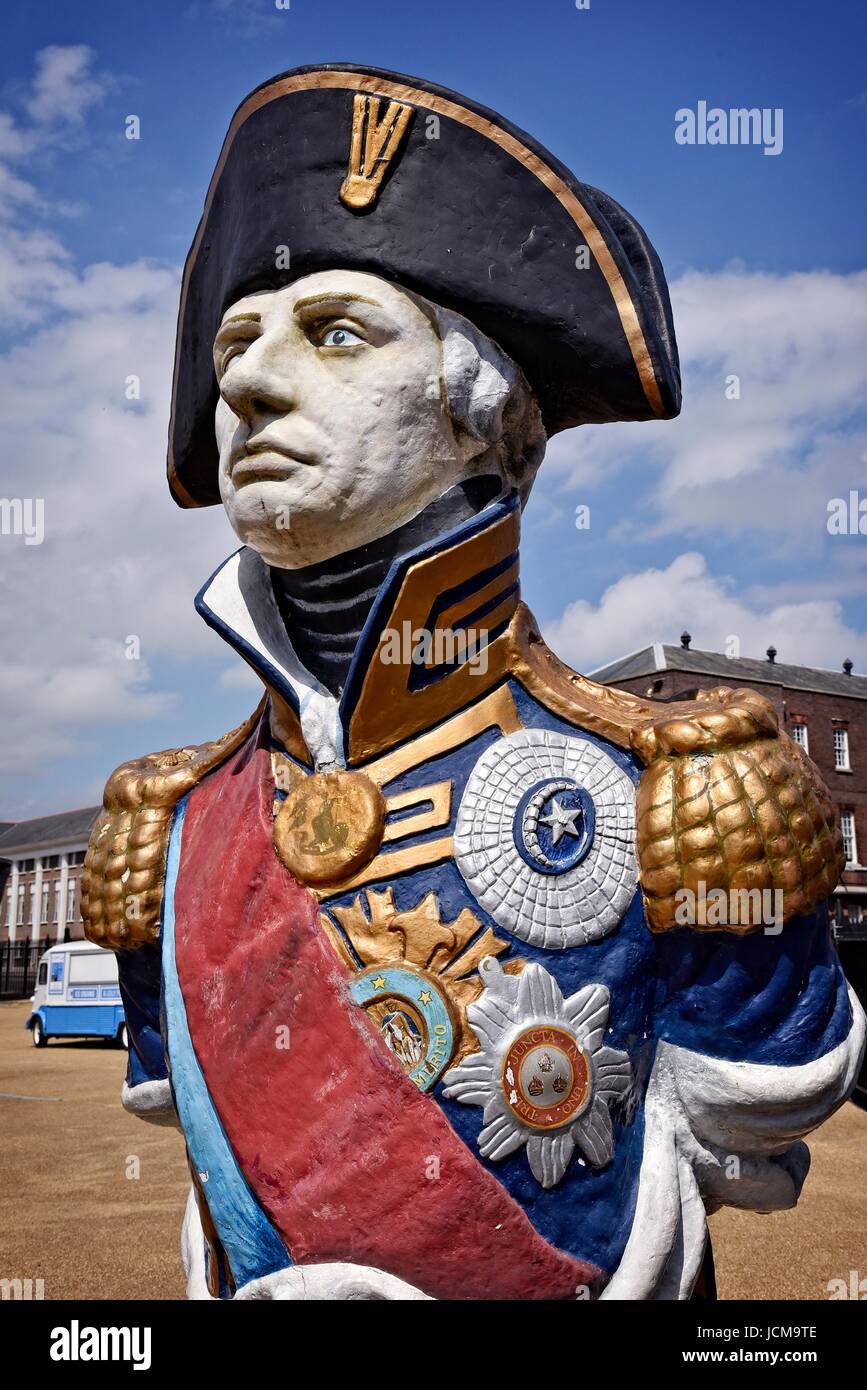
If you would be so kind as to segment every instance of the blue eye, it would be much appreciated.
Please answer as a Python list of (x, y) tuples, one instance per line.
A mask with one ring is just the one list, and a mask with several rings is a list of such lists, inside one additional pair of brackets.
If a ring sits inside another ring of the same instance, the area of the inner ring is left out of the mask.
[(365, 340), (346, 328), (335, 327), (327, 331), (322, 340), (322, 346), (331, 346), (340, 347), (360, 344)]

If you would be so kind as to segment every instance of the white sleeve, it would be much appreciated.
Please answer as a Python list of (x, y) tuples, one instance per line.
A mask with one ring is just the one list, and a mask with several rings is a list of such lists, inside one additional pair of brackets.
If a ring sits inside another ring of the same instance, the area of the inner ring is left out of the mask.
[(630, 1236), (617, 1270), (601, 1295), (602, 1299), (659, 1300), (689, 1298), (698, 1275), (707, 1237), (706, 1212), (728, 1205), (764, 1212), (795, 1206), (809, 1166), (809, 1150), (801, 1140), (845, 1101), (857, 1079), (865, 1044), (865, 1014), (850, 988), (852, 1023), (848, 1036), (833, 1049), (809, 1063), (789, 1067), (721, 1060), (661, 1041), (658, 1046), (645, 1101), (645, 1133), (636, 1209)]

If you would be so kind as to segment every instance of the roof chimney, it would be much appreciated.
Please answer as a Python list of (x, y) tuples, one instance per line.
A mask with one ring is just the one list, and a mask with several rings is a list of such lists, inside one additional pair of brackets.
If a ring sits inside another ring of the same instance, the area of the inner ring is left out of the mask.
[(843, 663), (843, 670), (848, 677), (852, 674), (853, 667), (853, 663), (850, 659), (846, 659)]
[(774, 664), (777, 653), (777, 649), (772, 645), (768, 647), (766, 654), (769, 663)]
[(691, 634), (685, 629), (680, 636), (681, 647), (686, 650), (689, 650), (691, 641)]

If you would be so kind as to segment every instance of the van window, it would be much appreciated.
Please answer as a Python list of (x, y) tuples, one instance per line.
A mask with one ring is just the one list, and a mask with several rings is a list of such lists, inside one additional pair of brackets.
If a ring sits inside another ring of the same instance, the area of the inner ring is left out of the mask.
[(38, 971), (37, 984), (41, 986), (45, 985), (47, 981), (47, 962), (42, 962), (39, 966)]
[(102, 983), (116, 984), (118, 979), (117, 962), (114, 953), (102, 949), (70, 954), (69, 985)]

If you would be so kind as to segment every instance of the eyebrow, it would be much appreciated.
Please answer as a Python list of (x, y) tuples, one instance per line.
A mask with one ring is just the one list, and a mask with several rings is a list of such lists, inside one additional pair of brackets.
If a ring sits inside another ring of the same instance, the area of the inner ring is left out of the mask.
[(261, 322), (261, 314), (252, 310), (230, 316), (224, 319), (219, 327), (221, 329), (233, 323), (244, 322)]
[(368, 304), (378, 308), (382, 308), (380, 301), (352, 291), (342, 291), (338, 290), (308, 296), (296, 302), (294, 307), (295, 312), (321, 304), (336, 304), (356, 302)]

